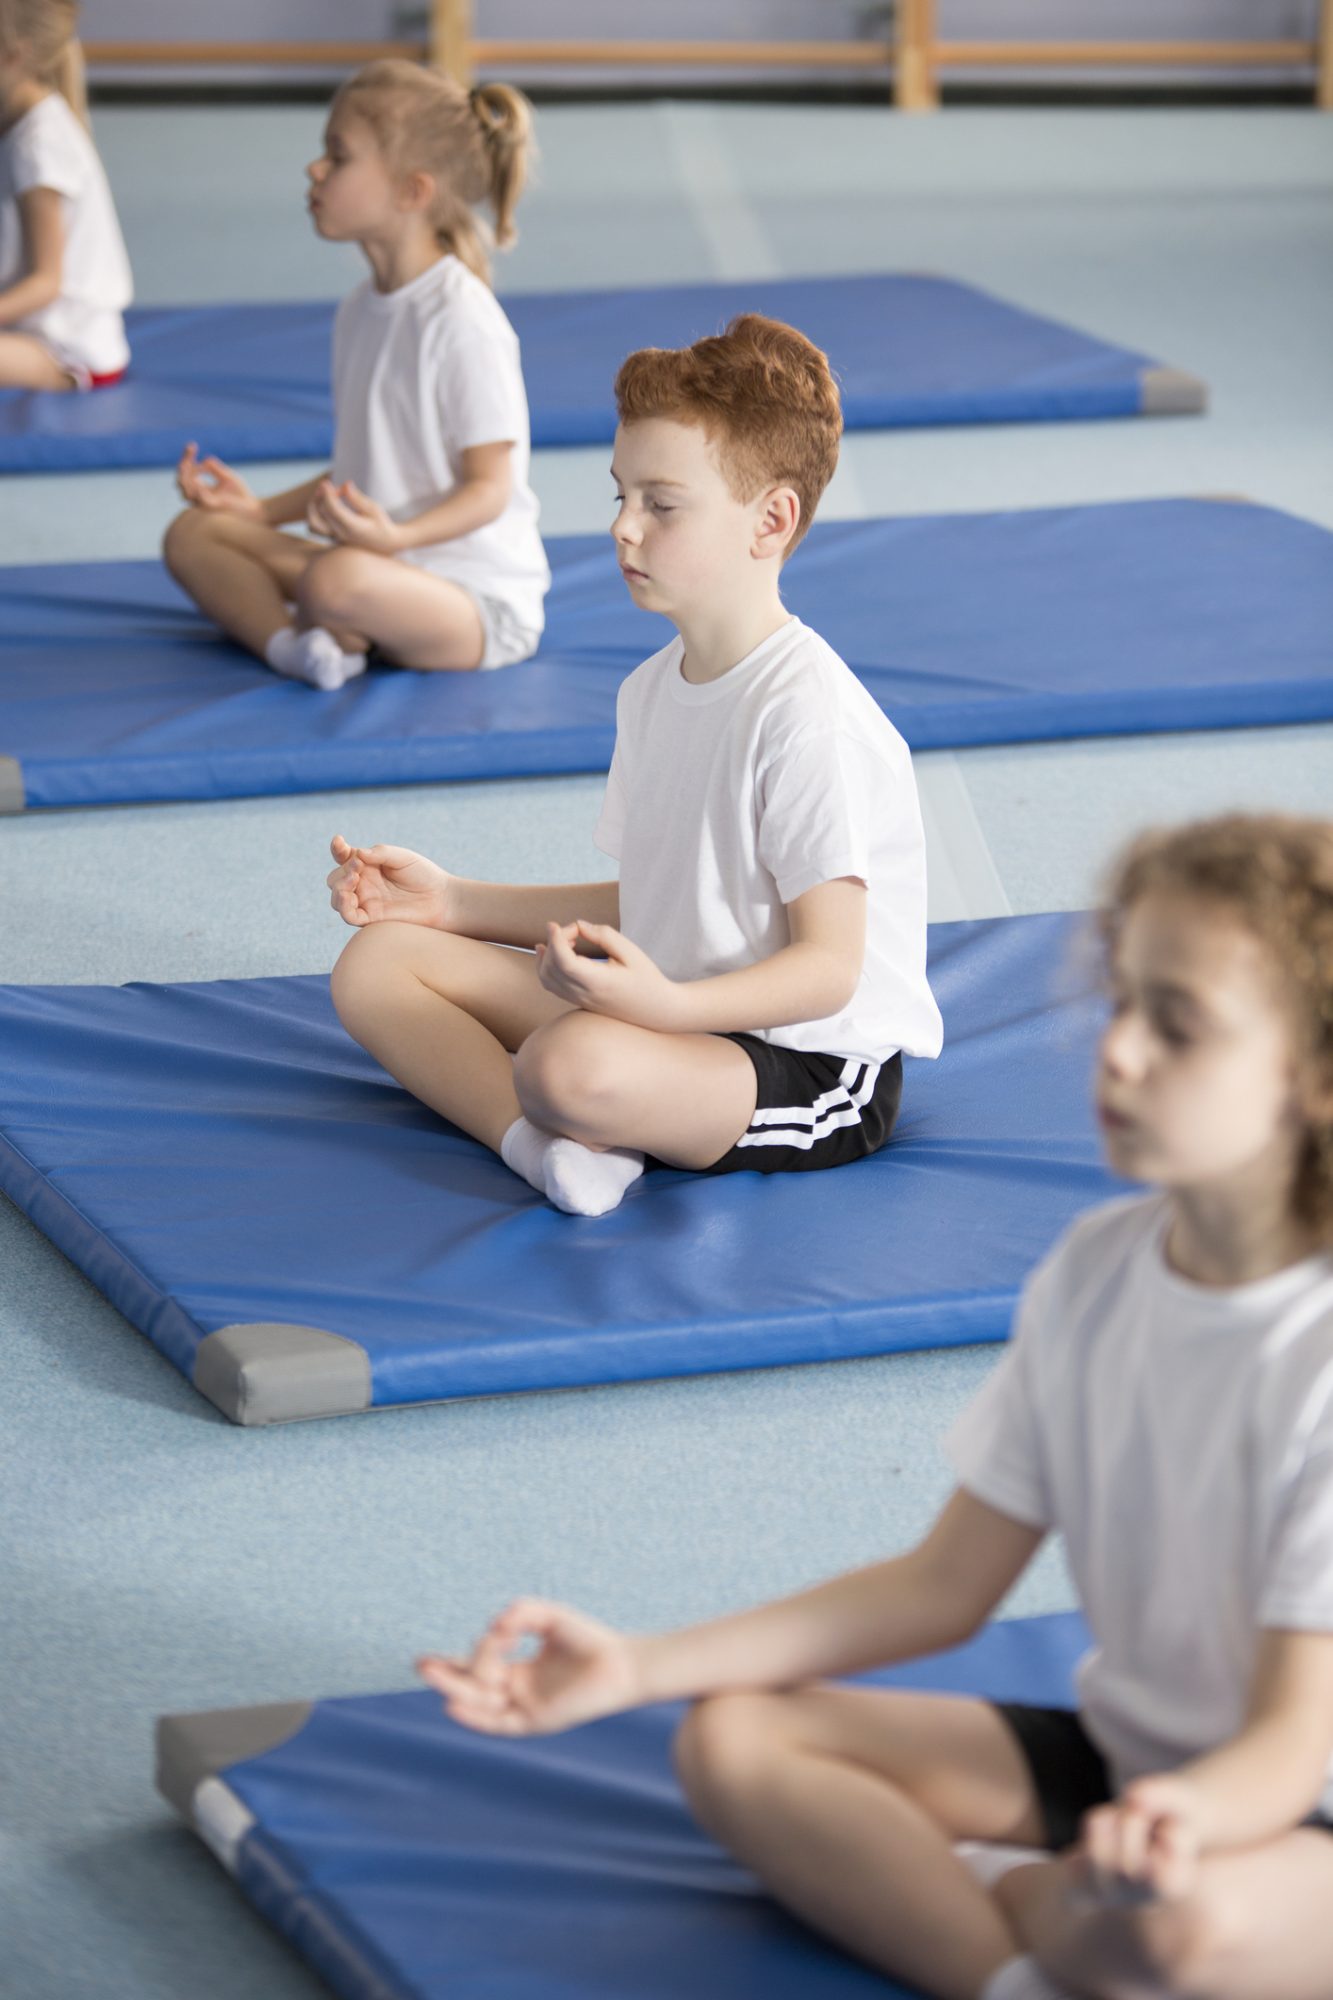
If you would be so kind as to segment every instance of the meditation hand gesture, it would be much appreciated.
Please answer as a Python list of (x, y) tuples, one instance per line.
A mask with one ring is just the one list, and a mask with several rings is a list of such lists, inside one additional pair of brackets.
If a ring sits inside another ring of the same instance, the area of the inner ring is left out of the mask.
[(1118, 1799), (1087, 1814), (1082, 1825), (1082, 1853), (1093, 1888), (1112, 1900), (1145, 1899), (1181, 1900), (1195, 1887), (1200, 1847), (1197, 1823), (1198, 1803), (1189, 1781), (1174, 1774), (1144, 1776), (1127, 1784)]
[(199, 458), (197, 444), (189, 443), (176, 468), (178, 489), (187, 503), (209, 511), (230, 513), (261, 521), (265, 519), (264, 504), (240, 475), (216, 457)]
[(667, 1032), (688, 1028), (681, 987), (663, 974), (650, 957), (614, 927), (580, 920), (567, 926), (548, 922), (546, 939), (535, 946), (540, 982), (547, 991), (585, 1011), (619, 1019), (636, 1026)]
[(456, 879), (430, 860), (408, 849), (380, 844), (368, 849), (351, 847), (340, 834), (331, 841), (331, 852), (336, 865), (326, 878), (332, 906), (349, 925), (359, 927), (386, 920), (414, 923), (449, 931), (456, 901)]
[(343, 546), (355, 547), (386, 556), (399, 553), (406, 545), (403, 531), (382, 506), (348, 480), (336, 486), (330, 478), (320, 481), (307, 510), (307, 525), (315, 535)]
[[(536, 1599), (519, 1599), (494, 1620), (467, 1661), (429, 1655), (416, 1662), (418, 1674), (442, 1695), (450, 1718), (483, 1734), (522, 1735), (556, 1732), (635, 1705), (642, 1699), (632, 1639), (573, 1609)], [(514, 1651), (526, 1639), (536, 1639), (538, 1649), (526, 1658), (513, 1658)]]

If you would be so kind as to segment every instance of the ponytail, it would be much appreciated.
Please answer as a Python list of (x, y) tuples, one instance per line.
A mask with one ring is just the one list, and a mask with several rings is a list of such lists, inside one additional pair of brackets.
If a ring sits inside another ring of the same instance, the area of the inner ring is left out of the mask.
[(490, 201), (495, 215), (495, 239), (498, 247), (507, 248), (516, 238), (513, 216), (527, 179), (529, 162), (533, 148), (532, 137), (533, 121), (531, 103), (521, 92), (506, 84), (495, 82), (475, 87), (469, 94), (469, 103), (481, 130), (491, 171)]
[(81, 42), (72, 36), (63, 46), (53, 78), (55, 86), (86, 129), (91, 129), (86, 88), (86, 68)]

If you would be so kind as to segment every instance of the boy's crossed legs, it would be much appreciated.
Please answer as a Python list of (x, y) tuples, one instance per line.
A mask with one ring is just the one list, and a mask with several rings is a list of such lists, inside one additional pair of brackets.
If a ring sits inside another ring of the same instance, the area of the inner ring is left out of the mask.
[(294, 637), (319, 635), (327, 660), (316, 660), (314, 672), (297, 671), (320, 686), (335, 687), (362, 670), (368, 645), (374, 644), (394, 663), (407, 668), (471, 670), (483, 660), (485, 636), (479, 611), (468, 593), (453, 583), (396, 558), (353, 547), (320, 545), (238, 513), (195, 506), (179, 514), (167, 529), (162, 549), (169, 571), (211, 620), (254, 654), (286, 672), (288, 665), (270, 660), (269, 647), (275, 636), (299, 627)]
[(705, 1169), (723, 1156), (748, 1128), (758, 1095), (754, 1068), (741, 1046), (710, 1034), (665, 1034), (573, 1008), (541, 986), (534, 955), (409, 923), (381, 921), (359, 930), (336, 965), (331, 988), (343, 1025), (414, 1095), (497, 1153), (560, 1205), (593, 1214), (613, 1206), (641, 1170), (644, 1152), (684, 1169)]
[(988, 1892), (956, 1855), (954, 1842), (975, 1840), (1041, 1847), (1047, 1835), (1024, 1752), (1003, 1717), (984, 1700), (816, 1685), (788, 1692), (734, 1692), (708, 1697), (693, 1707), (676, 1741), (677, 1768), (695, 1817), (788, 1907), (871, 1965), (944, 2000), (978, 2000), (1002, 1966), (1026, 1954), (1046, 1971), (1051, 1990), (1096, 2000), (1150, 2000), (1171, 1994), (1195, 2000), (1328, 2000), (1333, 1991), (1333, 1945), (1326, 1914), (1333, 1895), (1333, 1834), (1300, 1828), (1260, 1847), (1203, 1856), (1190, 1895), (1124, 1907), (1089, 1892), (1082, 1863), (1070, 1854), (1016, 1867)]

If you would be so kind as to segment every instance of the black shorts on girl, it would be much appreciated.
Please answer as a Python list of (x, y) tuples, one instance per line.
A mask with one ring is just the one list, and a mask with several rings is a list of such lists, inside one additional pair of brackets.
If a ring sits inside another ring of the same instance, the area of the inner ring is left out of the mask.
[(716, 1174), (747, 1170), (767, 1173), (815, 1170), (861, 1159), (877, 1151), (889, 1137), (897, 1117), (902, 1091), (902, 1058), (898, 1052), (881, 1064), (776, 1046), (746, 1032), (723, 1035), (741, 1047), (754, 1065), (758, 1086), (756, 1108), (746, 1132), (707, 1172)]
[[(1090, 1737), (1078, 1713), (1072, 1709), (996, 1701), (992, 1705), (1014, 1734), (1022, 1751), (1045, 1826), (1047, 1846), (1057, 1853), (1073, 1846), (1080, 1838), (1081, 1821), (1087, 1812), (1110, 1801), (1114, 1794), (1110, 1773), (1103, 1756)], [(1333, 1821), (1317, 1811), (1300, 1824), (1333, 1833)]]

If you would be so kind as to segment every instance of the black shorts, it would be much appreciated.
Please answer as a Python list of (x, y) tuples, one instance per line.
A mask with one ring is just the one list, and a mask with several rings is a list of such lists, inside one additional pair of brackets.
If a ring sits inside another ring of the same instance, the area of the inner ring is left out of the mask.
[(755, 1113), (742, 1138), (707, 1171), (715, 1174), (749, 1170), (765, 1173), (814, 1170), (864, 1158), (879, 1149), (889, 1137), (897, 1116), (902, 1090), (902, 1059), (898, 1052), (881, 1064), (778, 1047), (746, 1032), (725, 1035), (744, 1049), (755, 1069), (758, 1089)]
[[(999, 1702), (991, 1704), (1015, 1734), (1026, 1761), (1046, 1831), (1046, 1844), (1056, 1853), (1076, 1844), (1084, 1814), (1115, 1796), (1109, 1769), (1075, 1710)], [(1314, 1812), (1301, 1824), (1333, 1833), (1333, 1820)]]

